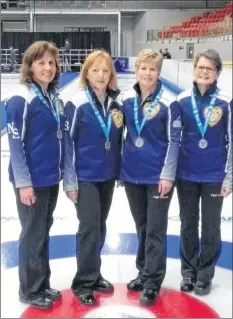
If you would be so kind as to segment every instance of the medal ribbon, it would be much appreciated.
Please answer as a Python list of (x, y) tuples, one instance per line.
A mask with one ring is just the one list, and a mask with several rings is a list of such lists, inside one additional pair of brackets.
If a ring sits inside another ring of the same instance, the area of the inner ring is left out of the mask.
[(97, 108), (94, 103), (90, 93), (88, 89), (86, 87), (85, 92), (86, 94), (94, 112), (98, 120), (105, 135), (108, 141), (111, 128), (112, 122), (112, 117), (109, 111), (107, 126), (106, 125), (100, 114), (99, 110)]
[(200, 119), (196, 101), (193, 90), (192, 89), (191, 99), (192, 107), (195, 119), (198, 127), (202, 137), (203, 139), (206, 133), (209, 121), (212, 114), (213, 107), (216, 101), (219, 90), (217, 88), (213, 95), (207, 110), (207, 116), (206, 114), (204, 125), (203, 124)]
[(31, 86), (35, 93), (39, 98), (44, 105), (50, 109), (58, 125), (58, 131), (60, 128), (60, 119), (58, 105), (59, 101), (55, 101), (55, 109), (52, 102), (50, 100), (51, 104), (50, 106), (49, 104), (41, 93), (37, 87), (33, 82), (31, 85)]
[(139, 136), (147, 120), (147, 119), (154, 108), (157, 104), (161, 97), (163, 92), (163, 88), (162, 86), (159, 92), (154, 100), (150, 105), (148, 108), (146, 113), (142, 121), (141, 125), (139, 124), (138, 115), (138, 109), (137, 100), (137, 96), (135, 96), (134, 101), (134, 118), (137, 132)]

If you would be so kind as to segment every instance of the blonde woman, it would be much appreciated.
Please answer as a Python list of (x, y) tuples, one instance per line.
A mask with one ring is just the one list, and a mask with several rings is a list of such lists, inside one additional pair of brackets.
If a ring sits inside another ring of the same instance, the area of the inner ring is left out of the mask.
[(166, 267), (166, 236), (168, 216), (168, 211), (173, 192), (173, 184), (176, 172), (176, 157), (174, 151), (178, 152), (174, 147), (178, 142), (175, 136), (172, 136), (169, 127), (170, 114), (169, 107), (173, 99), (163, 86), (159, 78), (163, 61), (162, 55), (148, 49), (140, 52), (136, 60), (136, 72), (137, 82), (131, 91), (125, 94), (123, 102), (123, 110), (127, 132), (124, 140), (121, 171), (121, 180), (123, 180), (132, 215), (135, 221), (139, 244), (136, 260), (136, 264), (138, 271), (138, 276), (127, 285), (129, 290), (142, 291), (140, 299), (140, 303), (144, 305), (151, 305), (156, 299), (165, 275)]
[(57, 290), (50, 288), (49, 245), (49, 231), (53, 222), (53, 212), (56, 206), (59, 188), (59, 182), (62, 177), (63, 162), (62, 158), (64, 121), (63, 108), (57, 92), (58, 78), (60, 74), (60, 68), (58, 62), (58, 49), (51, 43), (44, 41), (38, 41), (31, 45), (24, 54), (20, 76), (22, 84), (19, 89), (6, 103), (6, 113), (10, 154), (10, 164), (9, 168), (10, 180), (14, 187), (19, 218), (22, 228), (19, 240), (19, 274), (20, 286), (19, 291), (20, 301), (38, 308), (48, 308), (52, 306), (52, 301), (61, 298), (61, 293)]
[(77, 263), (78, 269), (72, 283), (73, 292), (81, 302), (87, 305), (94, 305), (96, 301), (93, 290), (108, 292), (113, 292), (113, 285), (103, 278), (100, 271), (101, 261), (100, 254), (106, 237), (106, 222), (111, 205), (115, 181), (119, 177), (121, 141), (122, 134), (123, 116), (121, 110), (121, 105), (118, 98), (120, 92), (117, 88), (116, 72), (110, 55), (101, 49), (90, 54), (85, 61), (80, 74), (80, 84), (84, 89), (76, 94), (65, 104), (66, 124), (65, 153), (64, 182), (64, 189), (69, 199), (74, 202), (79, 222), (79, 228), (77, 234)]

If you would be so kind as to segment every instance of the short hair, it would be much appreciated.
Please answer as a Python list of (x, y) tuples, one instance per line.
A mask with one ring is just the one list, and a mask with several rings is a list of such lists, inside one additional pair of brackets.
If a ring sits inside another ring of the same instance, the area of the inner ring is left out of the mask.
[(140, 51), (136, 59), (135, 64), (135, 68), (137, 71), (140, 65), (140, 64), (148, 60), (155, 60), (156, 68), (157, 68), (160, 74), (163, 62), (163, 58), (162, 54), (152, 51), (154, 50), (149, 49), (145, 49), (141, 51)]
[(58, 79), (60, 75), (59, 54), (59, 52), (57, 48), (52, 42), (44, 41), (37, 41), (28, 47), (24, 54), (22, 64), (20, 71), (20, 77), (21, 83), (28, 83), (26, 84), (32, 83), (33, 79), (33, 73), (31, 70), (32, 63), (42, 58), (46, 52), (48, 52), (55, 58), (56, 68), (56, 73), (54, 79), (50, 82), (49, 87), (53, 89), (54, 88), (58, 86)]
[(205, 57), (207, 59), (211, 60), (211, 61), (215, 66), (218, 73), (220, 74), (222, 70), (222, 61), (218, 52), (214, 49), (208, 49), (204, 51), (199, 53), (195, 56), (194, 63), (194, 67), (195, 69), (197, 65), (199, 60), (201, 57)]
[(110, 80), (108, 84), (108, 87), (112, 89), (117, 89), (117, 77), (115, 67), (111, 57), (108, 52), (107, 52), (103, 50), (95, 50), (87, 56), (81, 70), (80, 75), (80, 86), (82, 87), (86, 87), (88, 83), (87, 75), (88, 71), (93, 64), (94, 64), (95, 60), (99, 58), (101, 59), (105, 59), (108, 66), (110, 68), (111, 74)]

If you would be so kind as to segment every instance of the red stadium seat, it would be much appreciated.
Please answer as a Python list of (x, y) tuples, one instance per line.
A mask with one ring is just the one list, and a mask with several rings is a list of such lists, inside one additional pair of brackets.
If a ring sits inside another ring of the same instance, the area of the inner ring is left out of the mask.
[[(229, 3), (226, 7), (210, 12), (207, 11), (199, 15), (194, 16), (180, 23), (177, 23), (164, 30), (158, 32), (159, 38), (169, 38), (178, 36), (183, 37), (194, 37), (211, 35), (215, 34), (220, 33), (224, 30), (224, 26), (230, 25), (229, 19), (232, 18), (232, 3)], [(225, 19), (228, 19), (226, 23)]]

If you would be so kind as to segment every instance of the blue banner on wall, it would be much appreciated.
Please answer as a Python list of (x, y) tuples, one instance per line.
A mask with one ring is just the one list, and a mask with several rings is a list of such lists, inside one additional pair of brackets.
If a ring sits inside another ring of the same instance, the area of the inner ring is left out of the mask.
[(114, 61), (115, 68), (117, 73), (123, 73), (128, 71), (129, 69), (129, 57), (112, 57), (113, 63)]

